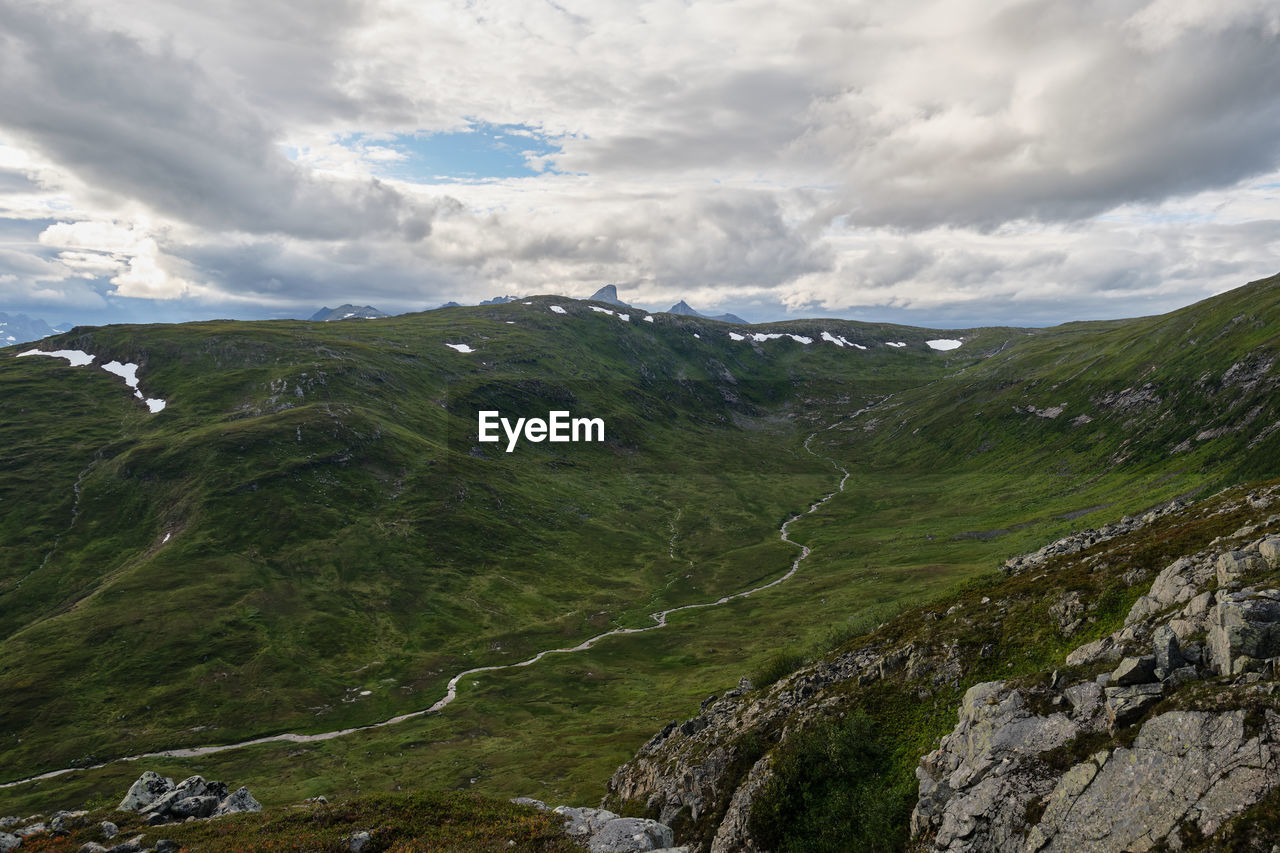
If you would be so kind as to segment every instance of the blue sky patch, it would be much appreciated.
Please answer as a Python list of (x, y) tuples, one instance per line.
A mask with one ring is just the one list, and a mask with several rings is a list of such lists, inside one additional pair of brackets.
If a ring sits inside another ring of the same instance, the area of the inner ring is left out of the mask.
[(560, 147), (536, 129), (525, 125), (498, 125), (476, 122), (467, 130), (443, 133), (424, 133), (398, 134), (388, 137), (346, 133), (336, 140), (345, 147), (374, 146), (391, 149), (402, 155), (402, 159), (388, 160), (377, 169), (379, 176), (423, 184), (463, 181), (488, 181), (533, 176), (556, 171), (528, 163), (529, 158), (559, 153)]

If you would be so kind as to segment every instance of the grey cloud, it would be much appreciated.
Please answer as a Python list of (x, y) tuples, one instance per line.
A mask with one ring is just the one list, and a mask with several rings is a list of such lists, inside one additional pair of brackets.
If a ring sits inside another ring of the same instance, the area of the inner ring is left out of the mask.
[[(1268, 20), (1265, 3), (1235, 21), (1224, 18), (1214, 27), (1191, 28), (1168, 43), (1151, 45), (1121, 25), (1124, 17), (1110, 4), (1066, 4), (1041, 0), (1018, 6), (1021, 26), (999, 20), (991, 35), (1004, 51), (1010, 81), (1037, 73), (1038, 49), (1051, 57), (1077, 51), (1077, 68), (1049, 77), (1036, 97), (1014, 104), (1017, 87), (994, 82), (995, 103), (984, 103), (976, 90), (971, 100), (883, 127), (861, 126), (869, 139), (836, 152), (830, 143), (847, 141), (833, 132), (825, 141), (850, 183), (844, 206), (860, 224), (922, 228), (941, 224), (992, 227), (1014, 219), (1080, 220), (1126, 203), (1157, 202), (1175, 196), (1228, 185), (1275, 168), (1280, 161), (1280, 36)], [(975, 135), (957, 113), (965, 113), (982, 128)]]
[(136, 38), (94, 27), (90, 21), (61, 6), (0, 3), (0, 125), (29, 142), (97, 190), (137, 200), (163, 214), (208, 228), (331, 239), (384, 232), (414, 241), (429, 233), (432, 209), (375, 180), (340, 180), (310, 173), (289, 162), (277, 148), (274, 129), (194, 63), (166, 47), (148, 47)]
[[(806, 130), (805, 110), (812, 101), (835, 93), (808, 69), (734, 69), (706, 72), (695, 85), (674, 83), (666, 74), (642, 75), (636, 87), (642, 109), (636, 111), (634, 132), (606, 137), (565, 140), (563, 154), (552, 159), (557, 167), (571, 172), (612, 173), (662, 172), (713, 167), (721, 169), (763, 169)], [(629, 99), (631, 91), (617, 95)]]

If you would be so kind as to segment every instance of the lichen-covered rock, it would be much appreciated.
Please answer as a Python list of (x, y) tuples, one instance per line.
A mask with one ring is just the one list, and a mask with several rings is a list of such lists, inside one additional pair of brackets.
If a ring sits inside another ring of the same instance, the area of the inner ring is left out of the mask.
[(1258, 543), (1259, 554), (1267, 563), (1269, 567), (1273, 569), (1280, 568), (1280, 536), (1268, 536)]
[(49, 826), (52, 833), (60, 835), (69, 833), (73, 829), (87, 825), (87, 811), (82, 810), (80, 811), (59, 811), (54, 813), (50, 819)]
[(1212, 666), (1218, 674), (1229, 675), (1237, 671), (1237, 661), (1241, 658), (1260, 660), (1280, 656), (1280, 590), (1265, 590), (1260, 592), (1243, 591), (1220, 595), (1218, 604), (1210, 611), (1208, 641)]
[(1112, 674), (1112, 681), (1119, 686), (1127, 686), (1141, 684), (1147, 684), (1155, 681), (1156, 656), (1141, 656), (1124, 658), (1117, 667)]
[(1127, 686), (1105, 688), (1106, 703), (1109, 723), (1112, 729), (1126, 725), (1138, 719), (1142, 713), (1159, 701), (1163, 694), (1163, 686), (1159, 684), (1135, 684)]
[(254, 798), (246, 787), (242, 787), (233, 792), (220, 801), (212, 812), (212, 816), (217, 817), (230, 814), (245, 812), (262, 812), (262, 804)]
[(1117, 661), (1121, 658), (1121, 651), (1112, 637), (1104, 637), (1083, 645), (1075, 649), (1067, 656), (1065, 663), (1069, 666), (1085, 666), (1097, 663)]
[(139, 834), (128, 840), (120, 843), (108, 849), (108, 853), (140, 853), (145, 847), (144, 841), (145, 835)]
[(587, 847), (593, 853), (644, 853), (670, 847), (674, 843), (671, 828), (652, 820), (637, 818), (615, 818), (604, 824), (591, 838)]
[(711, 843), (710, 853), (733, 853), (737, 851), (756, 853), (757, 849), (750, 835), (749, 824), (751, 806), (756, 795), (773, 776), (771, 756), (766, 755), (754, 764), (748, 774), (746, 781), (738, 787)]
[[(949, 851), (1012, 849), (1021, 839), (1022, 818), (1030, 805), (1050, 791), (1055, 780), (1044, 778), (1044, 774), (1028, 772), (1021, 759), (1061, 746), (1085, 731), (1096, 728), (1095, 709), (1088, 706), (1087, 718), (1074, 718), (1060, 711), (1043, 717), (1029, 710), (1022, 692), (999, 682), (987, 682), (970, 687), (962, 700), (957, 727), (943, 739), (939, 748), (922, 759), (916, 773), (920, 783), (918, 804), (911, 819), (914, 836), (934, 832), (934, 849)], [(970, 838), (982, 838), (984, 846), (972, 846)]]
[(173, 790), (175, 786), (172, 779), (162, 777), (153, 771), (146, 771), (131, 787), (124, 798), (117, 807), (117, 811), (138, 811), (151, 804), (161, 797)]
[(0, 853), (10, 853), (20, 847), (22, 840), (19, 836), (6, 832), (0, 830)]
[(1253, 572), (1263, 568), (1267, 565), (1259, 553), (1242, 550), (1233, 550), (1220, 555), (1216, 564), (1217, 576), (1219, 587), (1223, 589), (1228, 589), (1240, 586), (1244, 578)]
[(555, 808), (553, 812), (565, 818), (564, 830), (568, 835), (576, 837), (588, 837), (593, 836), (598, 832), (609, 822), (618, 818), (617, 814), (604, 809), (571, 807), (562, 805)]
[(219, 801), (216, 796), (206, 795), (200, 795), (185, 798), (172, 803), (168, 811), (169, 816), (179, 820), (185, 819), (189, 817), (202, 818), (208, 817), (213, 814), (214, 809), (218, 807)]
[(1094, 756), (1063, 775), (1049, 798), (1040, 822), (1028, 834), (1025, 850), (1029, 853), (1066, 853), (1084, 850), (1106, 853), (1148, 850), (1162, 843), (1179, 845), (1181, 827), (1192, 824), (1203, 836), (1210, 836), (1230, 817), (1244, 810), (1280, 782), (1280, 717), (1268, 711), (1261, 733), (1248, 733), (1245, 710), (1220, 713), (1178, 711), (1157, 716), (1143, 726), (1132, 747)]

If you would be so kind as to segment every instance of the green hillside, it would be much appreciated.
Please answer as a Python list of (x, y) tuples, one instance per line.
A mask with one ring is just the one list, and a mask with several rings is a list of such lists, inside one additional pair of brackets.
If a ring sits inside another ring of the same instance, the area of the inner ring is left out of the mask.
[[(1, 447), (0, 503), (0, 782), (144, 752), (368, 725), (433, 705), (458, 671), (513, 662), (617, 628), (649, 626), (649, 612), (735, 594), (782, 576), (797, 555), (777, 528), (848, 479), (843, 492), (789, 529), (814, 551), (790, 581), (723, 606), (672, 614), (667, 629), (606, 639), (591, 649), (463, 681), (459, 700), (438, 714), (314, 744), (271, 744), (194, 758), (149, 759), (148, 768), (243, 780), (268, 806), (319, 793), (455, 788), (585, 802), (600, 798), (606, 776), (656, 729), (780, 656), (802, 657), (873, 626), (889, 612), (936, 597), (1057, 535), (1190, 493), (1280, 474), (1274, 363), (1280, 344), (1280, 279), (1267, 279), (1163, 317), (1032, 330), (994, 329), (947, 332), (830, 320), (738, 327), (695, 318), (631, 313), (628, 322), (561, 297), (342, 323), (265, 322), (78, 329), (40, 344), (138, 364), (142, 390), (169, 403), (153, 416), (117, 378), (97, 368), (0, 351)], [(520, 444), (513, 453), (476, 441), (476, 410), (494, 408), (509, 417), (563, 409), (606, 420), (604, 444)], [(0, 814), (106, 798), (140, 768), (121, 764), (0, 790)], [(961, 348), (937, 353), (925, 341), (961, 337)], [(732, 340), (730, 332), (810, 339)]]

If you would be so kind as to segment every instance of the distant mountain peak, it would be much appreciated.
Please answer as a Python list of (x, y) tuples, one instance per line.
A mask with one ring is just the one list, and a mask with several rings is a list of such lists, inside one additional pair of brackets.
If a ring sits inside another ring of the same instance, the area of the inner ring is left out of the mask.
[(707, 319), (715, 320), (728, 323), (746, 325), (748, 322), (735, 315), (728, 313), (717, 315), (707, 315), (697, 311), (690, 306), (683, 299), (670, 308), (667, 313), (685, 316), (692, 316)]
[(325, 306), (309, 318), (310, 321), (316, 321), (329, 322), (350, 319), (368, 319), (389, 317), (390, 315), (372, 306), (357, 306), (350, 304), (344, 304), (336, 308), (331, 309)]
[(20, 313), (12, 315), (0, 311), (0, 347), (31, 342), (71, 328), (67, 323), (59, 327), (50, 326), (46, 321)]
[(490, 299), (481, 301), (479, 305), (489, 305), (504, 304), (516, 301), (519, 297), (507, 295), (508, 296), (497, 296)]
[(627, 304), (619, 299), (616, 286), (611, 284), (602, 287), (595, 292), (590, 298), (591, 301), (599, 301), (608, 303), (623, 307), (631, 307)]

